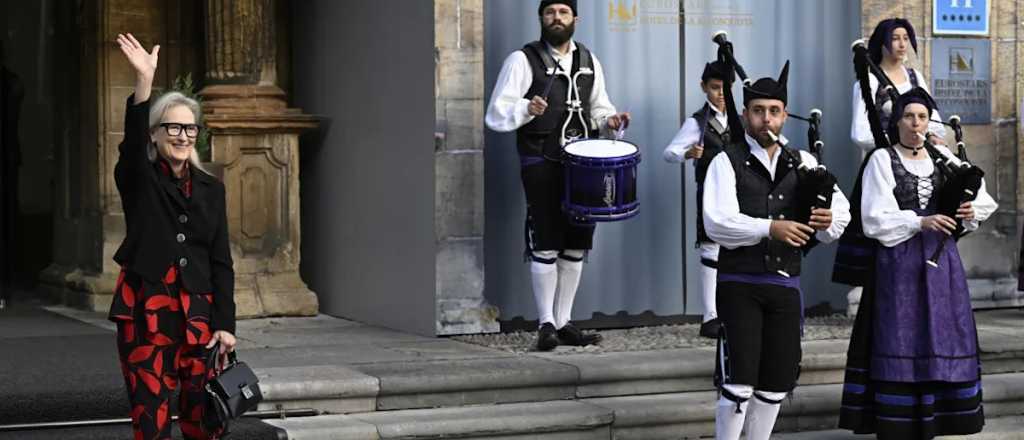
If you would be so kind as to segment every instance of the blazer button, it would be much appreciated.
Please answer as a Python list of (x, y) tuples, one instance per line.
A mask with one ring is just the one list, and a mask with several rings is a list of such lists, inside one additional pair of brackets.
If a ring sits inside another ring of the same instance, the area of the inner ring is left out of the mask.
[(178, 261), (180, 267), (186, 267), (188, 263), (188, 261), (187, 259), (183, 257), (184, 258), (180, 258), (179, 263)]
[(784, 214), (780, 214), (779, 216), (779, 220), (780, 219), (784, 220), (785, 219), (785, 215)]
[(772, 200), (773, 199), (773, 195), (769, 194), (768, 197), (769, 200)]
[(184, 242), (186, 238), (184, 234), (183, 233), (179, 233), (176, 235), (176, 239), (178, 243), (182, 243)]
[(184, 214), (182, 214), (178, 216), (178, 219), (179, 223), (183, 224), (187, 223), (188, 219), (188, 216)]
[(784, 194), (780, 194), (779, 197), (780, 200), (784, 199)]
[(776, 262), (781, 262), (781, 257), (776, 257), (775, 260), (776, 258)]

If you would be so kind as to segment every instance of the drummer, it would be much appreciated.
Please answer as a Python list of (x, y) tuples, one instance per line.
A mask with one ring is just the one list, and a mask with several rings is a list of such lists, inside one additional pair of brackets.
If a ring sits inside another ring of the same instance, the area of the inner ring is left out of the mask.
[[(497, 132), (516, 131), (522, 178), (527, 204), (526, 233), (526, 254), (531, 262), (532, 287), (538, 311), (538, 333), (536, 346), (539, 351), (549, 351), (560, 345), (584, 346), (600, 342), (601, 336), (595, 333), (584, 333), (570, 323), (572, 305), (580, 279), (585, 252), (591, 250), (595, 226), (573, 225), (561, 209), (564, 181), (563, 166), (559, 161), (562, 148), (567, 141), (597, 136), (599, 131), (611, 132), (629, 124), (629, 113), (617, 113), (606, 92), (602, 67), (596, 56), (572, 38), (578, 18), (576, 0), (541, 0), (538, 9), (542, 39), (527, 44), (507, 57), (498, 76), (485, 118), (486, 126)], [(570, 91), (575, 96), (585, 97), (573, 108), (568, 99)]]
[(704, 313), (699, 335), (709, 338), (718, 338), (720, 323), (718, 317), (715, 298), (719, 245), (709, 238), (703, 225), (702, 202), (704, 180), (711, 161), (730, 141), (724, 91), (725, 84), (732, 84), (735, 76), (728, 64), (722, 61), (714, 61), (706, 64), (701, 77), (700, 86), (706, 97), (705, 104), (688, 118), (664, 151), (663, 157), (667, 162), (678, 163), (688, 160), (694, 160), (696, 187), (696, 236), (695, 245), (700, 251), (700, 276)]

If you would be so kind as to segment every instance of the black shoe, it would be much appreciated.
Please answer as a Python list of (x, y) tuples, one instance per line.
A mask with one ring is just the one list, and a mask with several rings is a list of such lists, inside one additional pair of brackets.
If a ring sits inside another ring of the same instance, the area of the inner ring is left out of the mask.
[(714, 318), (706, 322), (702, 323), (699, 332), (700, 336), (708, 338), (717, 339), (718, 337), (721, 326), (721, 322), (718, 318)]
[(603, 340), (602, 334), (593, 333), (584, 334), (577, 328), (571, 324), (566, 324), (563, 328), (558, 330), (557, 335), (563, 345), (576, 346), (584, 346), (596, 344)]
[(557, 347), (560, 343), (559, 339), (556, 335), (557, 332), (552, 323), (544, 323), (538, 331), (536, 347), (538, 351), (550, 351)]

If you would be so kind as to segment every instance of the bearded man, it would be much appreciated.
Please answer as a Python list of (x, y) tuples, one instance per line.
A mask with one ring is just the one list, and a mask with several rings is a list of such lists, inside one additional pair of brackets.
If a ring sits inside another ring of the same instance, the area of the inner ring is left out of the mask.
[[(486, 126), (497, 132), (516, 132), (522, 180), (527, 203), (526, 236), (526, 254), (531, 264), (532, 287), (538, 310), (537, 350), (548, 351), (559, 345), (585, 346), (599, 342), (602, 336), (594, 333), (585, 334), (570, 323), (572, 306), (581, 275), (585, 253), (591, 249), (595, 226), (573, 224), (561, 208), (564, 186), (564, 169), (560, 159), (563, 146), (573, 140), (596, 136), (598, 130), (613, 131), (629, 123), (629, 113), (617, 113), (606, 92), (603, 69), (597, 58), (585, 47), (572, 39), (578, 18), (576, 0), (541, 0), (538, 10), (542, 40), (531, 42), (507, 57), (499, 74), (485, 117)], [(571, 114), (580, 112), (583, 118), (568, 118)]]

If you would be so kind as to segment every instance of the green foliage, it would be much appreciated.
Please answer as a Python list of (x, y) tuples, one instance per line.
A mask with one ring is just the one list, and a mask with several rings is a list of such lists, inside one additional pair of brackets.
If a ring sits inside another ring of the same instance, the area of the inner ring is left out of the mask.
[[(191, 73), (184, 74), (186, 75), (176, 77), (171, 91), (177, 91), (190, 98), (194, 99), (202, 105), (202, 99), (196, 92)], [(199, 136), (197, 137), (195, 147), (201, 162), (210, 162), (210, 132), (205, 127), (205, 117), (197, 122), (204, 127), (200, 132)]]

